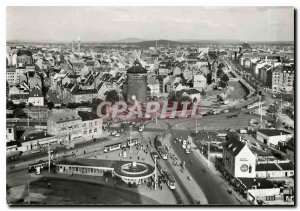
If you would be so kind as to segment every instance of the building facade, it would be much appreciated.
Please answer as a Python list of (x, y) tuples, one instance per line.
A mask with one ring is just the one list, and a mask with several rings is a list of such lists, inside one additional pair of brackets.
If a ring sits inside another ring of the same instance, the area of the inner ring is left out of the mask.
[(47, 130), (48, 134), (52, 135), (56, 135), (59, 139), (59, 140), (63, 142), (70, 141), (77, 139), (82, 139), (82, 120), (80, 116), (75, 112), (71, 110), (59, 110), (53, 109), (51, 114), (49, 114), (49, 117), (47, 121)]
[(102, 132), (103, 120), (94, 113), (86, 111), (78, 111), (78, 115), (80, 116), (82, 120), (82, 124), (83, 138), (85, 140), (90, 140), (95, 138), (99, 138), (102, 136)]

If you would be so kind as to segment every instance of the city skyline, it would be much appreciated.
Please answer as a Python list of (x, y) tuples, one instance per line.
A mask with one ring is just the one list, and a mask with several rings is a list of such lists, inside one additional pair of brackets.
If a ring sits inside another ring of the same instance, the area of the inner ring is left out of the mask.
[[(186, 40), (231, 40), (254, 41), (294, 41), (294, 9), (291, 7), (7, 7), (7, 31), (6, 36), (8, 41), (12, 40), (40, 41), (59, 41), (63, 42), (80, 39), (84, 42), (107, 42), (116, 41), (129, 38), (137, 38), (143, 40), (149, 40), (164, 39), (177, 41)], [(31, 22), (32, 24), (24, 24), (24, 22)], [(178, 29), (185, 32), (180, 34)], [(34, 40), (33, 37), (39, 37)]]

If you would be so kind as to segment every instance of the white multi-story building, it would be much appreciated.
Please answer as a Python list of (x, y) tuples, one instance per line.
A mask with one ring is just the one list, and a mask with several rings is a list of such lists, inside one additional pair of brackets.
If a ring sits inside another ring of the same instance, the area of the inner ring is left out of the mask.
[(223, 148), (223, 157), (224, 169), (226, 173), (229, 177), (230, 179), (239, 178), (253, 178), (257, 175), (255, 175), (256, 157), (252, 151), (249, 148), (245, 142), (240, 141), (232, 139), (232, 140), (227, 141), (226, 145)]
[(103, 120), (94, 113), (86, 111), (78, 111), (78, 115), (81, 117), (82, 121), (82, 125), (83, 139), (86, 140), (90, 140), (96, 138), (100, 138), (102, 135), (102, 130)]

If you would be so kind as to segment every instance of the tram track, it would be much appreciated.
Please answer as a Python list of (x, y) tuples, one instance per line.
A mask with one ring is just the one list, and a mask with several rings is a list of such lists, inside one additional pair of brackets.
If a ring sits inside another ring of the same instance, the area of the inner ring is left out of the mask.
[(184, 185), (181, 181), (179, 177), (173, 169), (171, 165), (168, 161), (169, 160), (164, 160), (164, 162), (168, 168), (168, 169), (172, 174), (175, 178), (175, 179), (183, 192), (189, 201), (191, 205), (195, 204), (193, 197), (192, 197)]

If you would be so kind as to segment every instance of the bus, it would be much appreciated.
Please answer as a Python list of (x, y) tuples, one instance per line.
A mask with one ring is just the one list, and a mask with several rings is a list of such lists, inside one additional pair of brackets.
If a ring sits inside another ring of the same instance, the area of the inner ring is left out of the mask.
[(158, 150), (159, 154), (161, 155), (162, 159), (167, 160), (168, 158), (168, 153), (165, 147), (159, 147)]
[(104, 152), (106, 153), (112, 151), (118, 150), (121, 149), (122, 143), (119, 143), (110, 145), (104, 147)]
[[(32, 164), (31, 163), (28, 167), (28, 172), (30, 173), (35, 172), (40, 173), (40, 171), (44, 169), (48, 169), (49, 161), (45, 161), (41, 160), (39, 162)], [(54, 166), (54, 162), (52, 161), (50, 161), (50, 167), (53, 167)]]
[(162, 170), (163, 172), (163, 174), (167, 182), (168, 187), (173, 190), (176, 188), (175, 184), (175, 180), (173, 176), (170, 172), (166, 170)]

